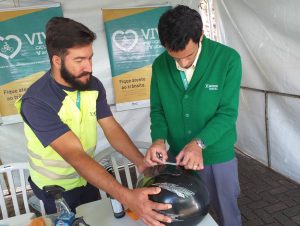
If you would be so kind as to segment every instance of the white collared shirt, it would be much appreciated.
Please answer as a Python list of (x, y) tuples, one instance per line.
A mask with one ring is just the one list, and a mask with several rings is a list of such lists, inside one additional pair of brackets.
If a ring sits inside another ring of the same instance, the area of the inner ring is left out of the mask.
[(176, 62), (176, 65), (177, 69), (184, 72), (188, 83), (191, 81), (198, 59), (201, 52), (201, 48), (202, 48), (201, 42), (200, 41), (197, 54), (195, 59), (193, 63), (190, 67), (186, 69), (181, 67), (177, 62), (178, 61), (174, 61)]

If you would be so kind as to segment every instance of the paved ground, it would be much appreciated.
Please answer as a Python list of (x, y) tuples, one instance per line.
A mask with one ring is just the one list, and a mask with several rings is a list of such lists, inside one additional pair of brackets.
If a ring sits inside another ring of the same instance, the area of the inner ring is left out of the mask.
[(242, 214), (243, 226), (291, 226), (300, 225), (300, 185), (286, 178), (271, 170), (260, 163), (245, 155), (238, 152), (239, 168), (239, 176), (241, 188), (241, 196), (239, 200), (240, 209)]

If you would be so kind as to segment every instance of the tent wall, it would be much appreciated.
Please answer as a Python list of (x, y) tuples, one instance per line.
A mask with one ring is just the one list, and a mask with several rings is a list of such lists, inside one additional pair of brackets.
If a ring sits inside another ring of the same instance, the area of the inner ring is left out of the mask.
[(238, 138), (237, 147), (244, 152), (257, 159), (266, 165), (300, 183), (300, 113), (300, 78), (299, 74), (300, 68), (300, 47), (299, 43), (300, 37), (300, 2), (296, 0), (283, 1), (275, 0), (260, 1), (256, 0), (215, 0), (217, 22), (220, 29), (220, 39), (224, 42), (238, 50), (242, 57), (243, 67), (243, 73), (238, 125)]

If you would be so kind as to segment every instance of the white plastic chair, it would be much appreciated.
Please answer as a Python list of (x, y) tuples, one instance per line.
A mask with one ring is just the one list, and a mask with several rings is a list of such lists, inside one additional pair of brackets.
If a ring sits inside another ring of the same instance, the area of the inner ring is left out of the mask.
[[(27, 215), (31, 218), (36, 215), (30, 211), (28, 201), (28, 190), (30, 187), (28, 183), (26, 183), (28, 174), (29, 164), (24, 162), (22, 163), (14, 163), (2, 165), (0, 167), (1, 184), (0, 185), (0, 205), (3, 219), (9, 218), (8, 213), (7, 206), (5, 202), (5, 192), (9, 194), (11, 198), (15, 214), (15, 217), (22, 215)], [(20, 206), (17, 199), (21, 194), (24, 205), (25, 210), (24, 214), (20, 212)], [(46, 215), (43, 207), (42, 202), (40, 202), (42, 207), (42, 215)], [(5, 180), (7, 180), (7, 188), (6, 185)], [(22, 216), (23, 219), (26, 216)]]
[[(130, 170), (133, 166), (135, 168), (135, 172), (137, 177), (139, 176), (139, 173), (136, 166), (132, 163), (129, 160), (114, 149), (112, 147), (108, 147), (97, 154), (94, 158), (94, 159), (107, 169), (111, 167), (112, 167), (117, 181), (122, 184), (121, 176), (120, 175), (120, 171), (124, 170), (125, 174), (125, 184), (126, 182), (128, 188), (132, 189), (133, 188), (133, 184)], [(147, 149), (150, 147), (151, 143), (147, 142), (143, 142), (135, 141), (134, 143), (140, 151), (144, 154), (145, 154)], [(101, 190), (100, 191), (101, 197), (106, 197), (106, 193)]]

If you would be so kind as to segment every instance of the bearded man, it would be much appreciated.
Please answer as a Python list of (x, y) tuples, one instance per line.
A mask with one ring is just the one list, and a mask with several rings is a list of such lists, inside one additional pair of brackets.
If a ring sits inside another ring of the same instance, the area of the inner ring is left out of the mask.
[(147, 198), (151, 194), (156, 194), (160, 192), (159, 188), (128, 189), (117, 182), (103, 167), (93, 160), (94, 153), (97, 141), (97, 123), (101, 126), (107, 139), (112, 146), (137, 166), (141, 173), (146, 167), (143, 161), (143, 156), (135, 146), (126, 133), (114, 118), (106, 99), (106, 92), (101, 82), (92, 75), (92, 63), (93, 51), (92, 44), (96, 37), (94, 33), (82, 24), (70, 19), (61, 17), (54, 17), (46, 25), (46, 45), (51, 64), (51, 69), (30, 87), (20, 100), (16, 104), (23, 118), (25, 134), (28, 141), (28, 156), (30, 167), (30, 173), (29, 182), (36, 196), (43, 201), (47, 214), (55, 213), (56, 209), (53, 197), (49, 197), (43, 188), (50, 185), (57, 185), (64, 188), (63, 196), (74, 213), (76, 206), (99, 199), (99, 188), (105, 191), (135, 212), (147, 225), (164, 225), (159, 222), (171, 222), (170, 218), (160, 214), (158, 210), (171, 209), (171, 205), (152, 202)]

